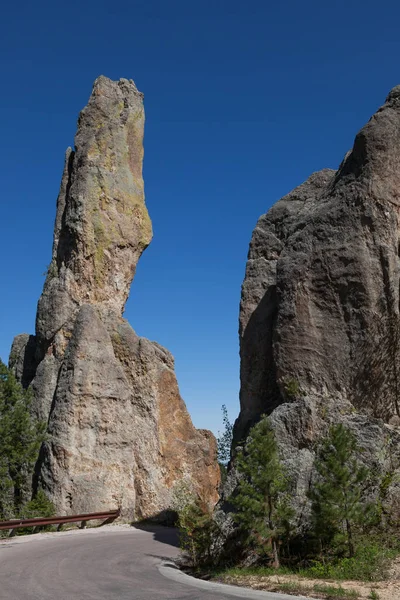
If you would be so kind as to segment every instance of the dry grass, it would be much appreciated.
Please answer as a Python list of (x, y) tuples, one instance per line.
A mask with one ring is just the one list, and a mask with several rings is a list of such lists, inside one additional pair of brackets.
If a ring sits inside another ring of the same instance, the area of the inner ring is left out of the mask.
[(233, 574), (219, 575), (215, 579), (221, 582), (261, 590), (304, 596), (326, 600), (349, 600), (353, 599), (366, 600), (400, 600), (400, 560), (398, 560), (391, 571), (391, 580), (376, 582), (344, 581), (337, 582), (306, 578), (295, 575), (245, 575)]

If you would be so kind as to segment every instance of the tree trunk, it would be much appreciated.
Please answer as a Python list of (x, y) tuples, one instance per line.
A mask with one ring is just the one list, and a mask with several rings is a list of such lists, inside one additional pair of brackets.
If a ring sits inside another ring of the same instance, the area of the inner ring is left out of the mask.
[(276, 540), (272, 538), (273, 561), (273, 568), (278, 569), (280, 568), (280, 564), (278, 548), (278, 544)]
[(355, 551), (354, 552), (354, 547), (352, 535), (352, 531), (350, 522), (346, 518), (346, 525), (348, 542), (349, 550), (349, 556), (350, 558), (354, 557)]
[(272, 518), (273, 507), (272, 504), (272, 499), (270, 495), (268, 495), (268, 522), (270, 530), (272, 534), (271, 541), (272, 541), (273, 561), (273, 567), (277, 570), (280, 566), (278, 544), (276, 540), (273, 536), (274, 526)]

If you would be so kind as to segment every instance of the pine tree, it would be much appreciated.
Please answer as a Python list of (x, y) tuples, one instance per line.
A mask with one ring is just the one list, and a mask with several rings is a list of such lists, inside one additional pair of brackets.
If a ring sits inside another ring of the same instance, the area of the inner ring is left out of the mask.
[(23, 388), (17, 381), (11, 371), (0, 360), (0, 518), (7, 518), (18, 515), (25, 501), (30, 500), (32, 475), (41, 444), (45, 436), (45, 424), (35, 421), (30, 415), (31, 393)]
[(171, 507), (176, 511), (180, 547), (193, 567), (197, 567), (210, 565), (213, 560), (213, 548), (218, 539), (220, 531), (218, 524), (214, 519), (212, 510), (207, 502), (198, 497), (190, 481), (180, 480), (174, 487), (172, 494), (172, 498)]
[(355, 553), (354, 530), (356, 526), (367, 520), (369, 507), (363, 500), (363, 496), (370, 474), (368, 470), (358, 462), (357, 457), (359, 450), (356, 439), (350, 430), (340, 424), (331, 427), (328, 436), (321, 444), (315, 464), (317, 478), (310, 490), (309, 495), (312, 502), (312, 512), (315, 532), (322, 546), (336, 544), (340, 546), (345, 542), (349, 556), (353, 557)]
[(233, 425), (230, 423), (227, 410), (226, 405), (222, 405), (222, 409), (224, 430), (223, 433), (219, 432), (217, 442), (218, 462), (223, 465), (227, 465), (230, 459), (230, 455), (232, 442), (233, 432)]
[(227, 410), (226, 405), (222, 405), (222, 409), (224, 429), (223, 433), (218, 432), (217, 443), (217, 458), (220, 469), (221, 479), (221, 486), (225, 483), (227, 476), (227, 466), (229, 462), (231, 450), (233, 434), (233, 425), (230, 423)]
[(232, 501), (238, 510), (234, 517), (247, 534), (249, 542), (255, 546), (257, 550), (273, 557), (273, 566), (277, 569), (280, 565), (280, 547), (283, 541), (287, 541), (290, 534), (290, 521), (293, 516), (293, 512), (290, 506), (287, 495), (289, 483), (278, 455), (278, 450), (273, 429), (268, 418), (264, 416), (250, 431), (247, 444), (243, 452), (238, 455), (235, 463), (237, 469), (242, 476), (238, 486), (237, 495), (233, 497)]
[(195, 498), (193, 501), (182, 508), (178, 515), (178, 523), (180, 547), (185, 553), (194, 567), (205, 566), (210, 565), (213, 560), (213, 547), (218, 538), (219, 532), (219, 528), (217, 523), (213, 518), (212, 512), (207, 505), (200, 498)]

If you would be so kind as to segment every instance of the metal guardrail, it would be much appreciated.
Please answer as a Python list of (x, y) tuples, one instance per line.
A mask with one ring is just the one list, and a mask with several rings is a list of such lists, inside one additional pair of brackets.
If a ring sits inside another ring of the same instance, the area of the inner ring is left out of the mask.
[(60, 530), (63, 524), (77, 522), (81, 522), (81, 529), (86, 526), (87, 521), (94, 520), (100, 520), (104, 519), (102, 525), (114, 521), (120, 514), (120, 509), (103, 512), (93, 513), (74, 515), (50, 517), (25, 519), (16, 519), (5, 521), (0, 521), (0, 530), (12, 529), (11, 534), (12, 536), (15, 529), (29, 527), (40, 528), (41, 526), (52, 525), (58, 525), (58, 530)]

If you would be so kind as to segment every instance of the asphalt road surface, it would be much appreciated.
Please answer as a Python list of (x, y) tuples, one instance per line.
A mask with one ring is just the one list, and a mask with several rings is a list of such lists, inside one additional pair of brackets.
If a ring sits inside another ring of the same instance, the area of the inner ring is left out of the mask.
[(160, 527), (138, 529), (126, 526), (106, 526), (101, 528), (53, 533), (47, 533), (11, 538), (0, 542), (0, 600), (191, 600), (220, 600), (238, 598), (273, 600), (295, 600), (291, 596), (246, 590), (242, 588), (202, 582), (183, 574), (172, 566), (172, 561), (178, 554), (176, 534), (172, 529)]

